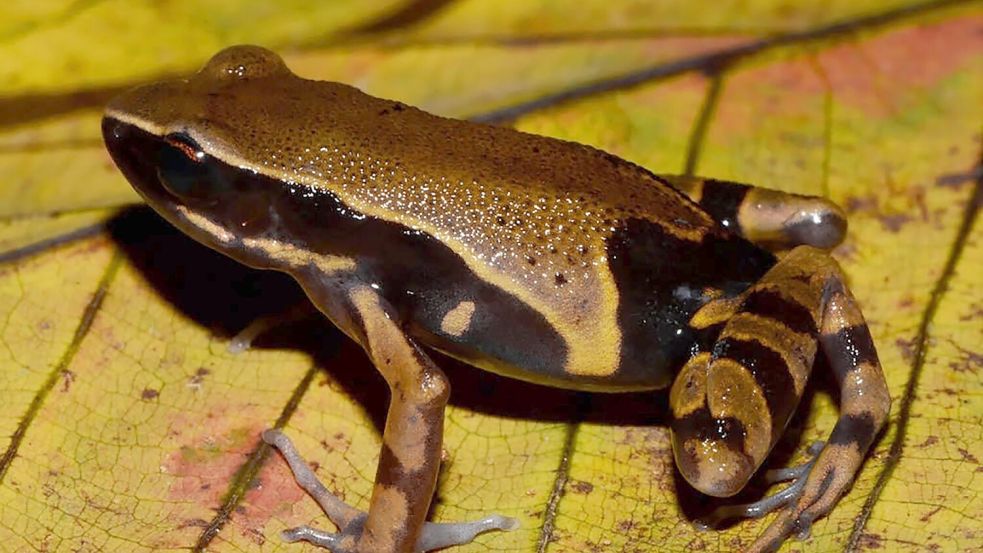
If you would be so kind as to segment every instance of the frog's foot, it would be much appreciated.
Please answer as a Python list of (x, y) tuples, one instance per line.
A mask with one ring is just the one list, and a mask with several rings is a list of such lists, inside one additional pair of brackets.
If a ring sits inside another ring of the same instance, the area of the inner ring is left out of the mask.
[(859, 469), (869, 443), (861, 444), (859, 448), (854, 441), (845, 441), (839, 431), (849, 426), (838, 424), (828, 443), (824, 446), (815, 459), (809, 462), (812, 466), (790, 487), (799, 488), (787, 505), (747, 550), (753, 552), (777, 550), (786, 537), (793, 534), (800, 540), (808, 538), (814, 521), (829, 513), (849, 487)]
[(779, 492), (752, 503), (720, 506), (708, 515), (697, 522), (697, 526), (702, 529), (717, 527), (724, 521), (739, 518), (759, 518), (767, 514), (792, 503), (802, 494), (807, 478), (815, 463), (818, 455), (825, 445), (823, 441), (816, 441), (806, 450), (810, 459), (802, 464), (786, 468), (770, 470), (765, 473), (764, 478), (765, 482), (771, 484), (792, 481), (793, 483)]
[[(501, 515), (492, 515), (484, 519), (461, 523), (435, 523), (427, 522), (422, 529), (422, 534), (417, 543), (415, 551), (421, 553), (471, 542), (478, 534), (493, 530), (511, 531), (518, 527), (517, 520)], [(307, 526), (301, 526), (284, 530), (281, 535), (285, 542), (305, 541), (338, 553), (353, 551), (349, 544), (356, 540), (361, 530), (361, 523), (355, 530), (338, 533), (328, 532)]]
[[(307, 526), (291, 528), (282, 532), (282, 538), (288, 542), (305, 541), (337, 553), (350, 553), (354, 551), (368, 514), (351, 507), (329, 491), (323, 485), (300, 455), (288, 437), (278, 430), (270, 429), (262, 433), (263, 440), (277, 449), (287, 462), (298, 484), (318, 503), (329, 518), (340, 530), (336, 534)], [(517, 520), (501, 515), (492, 515), (480, 520), (460, 523), (425, 523), (417, 540), (416, 553), (469, 543), (478, 534), (493, 530), (511, 531), (518, 527)]]
[(235, 335), (227, 345), (227, 351), (232, 354), (241, 354), (250, 348), (252, 344), (258, 337), (274, 328), (298, 321), (314, 315), (317, 311), (310, 302), (304, 301), (298, 303), (284, 312), (276, 314), (263, 316), (256, 319)]

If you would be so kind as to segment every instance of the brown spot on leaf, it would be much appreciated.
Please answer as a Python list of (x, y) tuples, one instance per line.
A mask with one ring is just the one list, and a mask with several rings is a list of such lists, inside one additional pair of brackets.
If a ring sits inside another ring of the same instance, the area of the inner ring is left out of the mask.
[(894, 342), (899, 349), (903, 359), (910, 363), (914, 357), (914, 353), (915, 341), (902, 338), (899, 338)]
[(963, 356), (958, 360), (951, 361), (948, 366), (955, 372), (964, 373), (962, 372), (975, 374), (983, 364), (983, 355), (967, 349), (955, 346)]
[(199, 387), (204, 381), (204, 377), (211, 373), (210, 371), (204, 368), (199, 368), (193, 376), (188, 379), (189, 386), (195, 387)]
[(931, 511), (922, 516), (919, 520), (922, 522), (928, 522), (931, 517), (942, 509), (941, 505), (935, 508)]
[(913, 220), (913, 218), (907, 214), (901, 213), (899, 214), (889, 214), (880, 215), (877, 217), (885, 229), (895, 233), (899, 232), (905, 224)]
[(878, 207), (878, 198), (873, 195), (868, 195), (866, 196), (851, 196), (846, 199), (843, 204), (845, 210), (850, 214), (862, 211), (876, 211)]
[(866, 532), (860, 536), (859, 545), (860, 543), (860, 549), (879, 549), (883, 548), (883, 538), (877, 534)]
[(593, 491), (594, 487), (591, 483), (584, 481), (576, 480), (572, 480), (569, 485), (569, 489), (573, 492), (578, 494), (585, 495), (589, 494)]
[(74, 382), (76, 378), (75, 373), (67, 369), (62, 371), (63, 384), (62, 388), (62, 392), (68, 392), (71, 386)]
[(265, 535), (262, 534), (262, 532), (254, 528), (250, 528), (243, 531), (243, 535), (249, 539), (254, 543), (258, 545), (264, 545), (266, 541)]
[(180, 523), (177, 527), (177, 529), (192, 528), (204, 528), (208, 526), (208, 521), (198, 518), (191, 519), (186, 519)]
[(159, 396), (159, 391), (149, 388), (147, 388), (142, 391), (141, 396), (143, 400), (147, 401), (155, 399)]
[(963, 459), (964, 460), (974, 464), (979, 464), (979, 460), (967, 450), (962, 448), (958, 448), (958, 450)]

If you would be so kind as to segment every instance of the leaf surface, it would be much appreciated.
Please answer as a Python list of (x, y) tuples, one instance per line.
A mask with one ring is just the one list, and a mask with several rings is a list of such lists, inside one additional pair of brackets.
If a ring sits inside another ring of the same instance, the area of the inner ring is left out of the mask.
[[(833, 198), (850, 213), (850, 236), (835, 252), (872, 328), (894, 401), (890, 422), (849, 494), (804, 542), (789, 540), (783, 551), (961, 551), (983, 548), (983, 444), (981, 235), (978, 215), (983, 187), (983, 9), (969, 2), (723, 2), (710, 11), (682, 2), (584, 2), (574, 11), (567, 2), (398, 1), (305, 3), (105, 1), (11, 4), (0, 19), (0, 225), (0, 541), (12, 550), (304, 550), (280, 541), (278, 531), (299, 524), (331, 527), (258, 437), (262, 429), (282, 424), (328, 487), (364, 509), (371, 490), (388, 392), (360, 351), (326, 323), (313, 320), (274, 330), (244, 355), (227, 352), (228, 339), (259, 316), (280, 313), (302, 297), (289, 279), (246, 269), (194, 243), (144, 209), (103, 150), (99, 128), (101, 105), (126, 86), (191, 71), (224, 45), (249, 41), (275, 48), (304, 77), (341, 81), (445, 115), (478, 119), (597, 146), (656, 171), (694, 173)], [(454, 390), (446, 424), (445, 461), (431, 518), (447, 522), (498, 512), (520, 519), (519, 531), (486, 535), (458, 551), (730, 551), (749, 543), (769, 520), (748, 521), (720, 531), (698, 532), (691, 522), (718, 503), (691, 491), (673, 469), (664, 394), (586, 395), (536, 388), (446, 362)], [(837, 416), (831, 377), (815, 374), (798, 414), (768, 464), (774, 468), (800, 459), (804, 444), (826, 437)], [(753, 500), (765, 490), (753, 486), (742, 498)]]

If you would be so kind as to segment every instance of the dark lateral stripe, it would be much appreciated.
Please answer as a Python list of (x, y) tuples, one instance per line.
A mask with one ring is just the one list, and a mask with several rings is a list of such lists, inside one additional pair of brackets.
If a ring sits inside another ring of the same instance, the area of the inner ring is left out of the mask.
[(867, 325), (863, 324), (841, 328), (834, 334), (829, 334), (822, 336), (823, 348), (832, 368), (842, 377), (865, 363), (879, 365), (876, 349)]
[(845, 415), (840, 417), (831, 434), (829, 441), (829, 445), (834, 446), (839, 446), (856, 445), (862, 453), (867, 451), (875, 436), (878, 430), (875, 425), (872, 415), (868, 414), (863, 414), (859, 415)]
[(728, 358), (748, 369), (763, 392), (769, 410), (772, 416), (772, 442), (783, 430), (799, 399), (795, 390), (794, 381), (782, 356), (777, 352), (756, 341), (740, 340), (732, 338), (724, 338), (716, 343), (714, 349), (714, 359)]
[(740, 234), (741, 230), (737, 215), (740, 206), (750, 188), (748, 185), (714, 180), (705, 180), (699, 205), (725, 227), (734, 232)]
[(751, 292), (742, 304), (740, 311), (752, 313), (780, 322), (795, 332), (815, 336), (817, 332), (816, 324), (809, 309), (792, 299), (787, 298), (774, 291), (765, 289), (759, 289)]
[(723, 442), (730, 449), (736, 452), (744, 453), (746, 430), (740, 420), (730, 417), (715, 419), (710, 413), (708, 408), (704, 406), (680, 418), (674, 419), (671, 423), (672, 430), (680, 441), (694, 439), (698, 441), (711, 440)]

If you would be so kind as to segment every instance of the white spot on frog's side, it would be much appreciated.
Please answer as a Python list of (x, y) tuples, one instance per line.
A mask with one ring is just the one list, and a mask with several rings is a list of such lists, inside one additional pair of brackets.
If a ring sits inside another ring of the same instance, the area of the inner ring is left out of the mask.
[(455, 307), (446, 313), (441, 323), (441, 330), (449, 335), (458, 337), (464, 334), (469, 328), (475, 308), (474, 302), (468, 301), (462, 301)]

